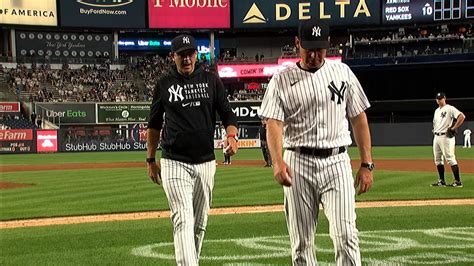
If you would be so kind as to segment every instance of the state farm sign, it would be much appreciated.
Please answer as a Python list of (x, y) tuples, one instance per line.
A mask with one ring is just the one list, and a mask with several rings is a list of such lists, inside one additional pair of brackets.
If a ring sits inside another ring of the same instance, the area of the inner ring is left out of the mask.
[(57, 152), (58, 150), (58, 140), (57, 131), (55, 130), (38, 130), (37, 133), (37, 151), (40, 152)]
[(230, 0), (148, 0), (149, 26), (151, 28), (170, 28), (174, 29), (181, 28), (181, 29), (198, 28), (206, 29), (213, 28), (230, 28)]
[(20, 112), (20, 103), (18, 102), (0, 102), (0, 112), (6, 112), (4, 113), (15, 112)]
[(11, 130), (0, 130), (0, 141), (15, 141), (28, 140), (32, 140), (33, 138), (33, 131), (30, 129), (13, 129)]

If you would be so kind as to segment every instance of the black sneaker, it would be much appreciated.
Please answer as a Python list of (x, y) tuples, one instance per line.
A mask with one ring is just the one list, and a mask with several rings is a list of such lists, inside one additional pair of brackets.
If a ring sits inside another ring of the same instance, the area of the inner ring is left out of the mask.
[(452, 187), (463, 187), (463, 186), (462, 182), (458, 181), (456, 181), (454, 182), (448, 186)]
[(437, 180), (439, 181), (430, 185), (433, 186), (444, 187), (446, 186), (446, 182), (442, 180)]

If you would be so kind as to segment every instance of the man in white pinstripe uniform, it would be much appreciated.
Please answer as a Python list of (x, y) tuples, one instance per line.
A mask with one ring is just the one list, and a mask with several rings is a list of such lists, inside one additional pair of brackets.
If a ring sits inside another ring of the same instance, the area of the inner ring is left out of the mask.
[[(316, 265), (314, 242), (315, 226), (317, 222), (320, 203), (330, 223), (329, 232), (334, 244), (336, 265), (361, 265), (355, 207), (355, 186), (360, 186), (358, 194), (366, 192), (373, 183), (372, 171), (374, 167), (371, 156), (371, 139), (365, 111), (370, 105), (357, 79), (348, 66), (342, 63), (325, 60), (326, 52), (329, 47), (329, 27), (318, 20), (305, 20), (300, 24), (295, 42), (302, 60), (273, 76), (266, 91), (259, 114), (263, 119), (267, 119), (267, 139), (273, 161), (275, 179), (284, 186), (284, 198), (286, 219), (291, 243), (293, 265)], [(347, 117), (351, 123), (362, 162), (354, 181), (349, 157), (346, 150), (351, 143)], [(282, 148), (286, 149), (282, 157)]]
[[(227, 138), (225, 142), (227, 155), (234, 155), (237, 151), (237, 120), (231, 109), (222, 81), (216, 74), (206, 71), (201, 67), (196, 66), (197, 52), (194, 37), (187, 35), (180, 35), (172, 40), (172, 46), (173, 58), (176, 66), (170, 69), (170, 73), (159, 79), (155, 87), (147, 133), (147, 161), (148, 176), (157, 184), (161, 183), (160, 172), (163, 181), (163, 185), (169, 204), (174, 231), (174, 244), (177, 265), (198, 265), (201, 248), (207, 223), (208, 212), (210, 208), (216, 168), (214, 150), (214, 134), (217, 112), (227, 130)], [(163, 124), (163, 114), (165, 114), (161, 143), (162, 147), (161, 160), (157, 164), (155, 159), (156, 151), (160, 136), (159, 132)]]
[(450, 186), (455, 187), (463, 187), (460, 177), (460, 171), (455, 155), (455, 135), (457, 130), (463, 123), (466, 116), (455, 107), (446, 103), (446, 95), (443, 91), (436, 94), (436, 101), (439, 107), (435, 111), (433, 119), (433, 132), (434, 136), (433, 143), (433, 147), (434, 161), (438, 171), (439, 178), (438, 182), (432, 184), (432, 186), (439, 186), (443, 187), (446, 186), (444, 161), (446, 160), (450, 164), (455, 180)]

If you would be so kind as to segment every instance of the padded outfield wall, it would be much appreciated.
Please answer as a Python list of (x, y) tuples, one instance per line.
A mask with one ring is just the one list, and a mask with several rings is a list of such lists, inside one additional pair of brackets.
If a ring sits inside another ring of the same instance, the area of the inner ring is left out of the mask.
[[(0, 154), (20, 153), (54, 152), (135, 151), (146, 150), (146, 124), (149, 112), (149, 103), (38, 103), (35, 107), (36, 113), (46, 120), (58, 125), (60, 129), (40, 130), (27, 129), (15, 130), (0, 130)], [(428, 146), (432, 144), (431, 122), (411, 122), (409, 123), (371, 123), (370, 126), (373, 146)], [(238, 118), (240, 125), (239, 134), (240, 138), (239, 143), (240, 148), (260, 148), (259, 131), (260, 120), (256, 114), (261, 102), (240, 101), (231, 103), (234, 112)], [(469, 120), (469, 116), (467, 121), (461, 127), (456, 138), (456, 145), (462, 145), (464, 137), (461, 133), (467, 128), (474, 128), (474, 122)], [(220, 131), (217, 124), (214, 135), (214, 145), (217, 150), (222, 144)]]

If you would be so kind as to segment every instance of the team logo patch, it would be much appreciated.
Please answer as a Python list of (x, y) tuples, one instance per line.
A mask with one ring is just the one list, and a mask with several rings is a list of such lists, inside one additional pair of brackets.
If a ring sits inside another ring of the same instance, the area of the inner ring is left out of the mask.
[(339, 88), (338, 89), (332, 80), (330, 84), (328, 87), (331, 92), (331, 101), (332, 101), (336, 102), (336, 97), (337, 99), (337, 104), (341, 104), (344, 99), (344, 95), (346, 91), (347, 87), (347, 83), (343, 81), (341, 83), (341, 87)]
[(178, 85), (173, 85), (167, 89), (170, 95), (169, 98), (169, 102), (175, 102), (184, 100), (184, 98), (182, 94), (183, 89), (184, 88)]

